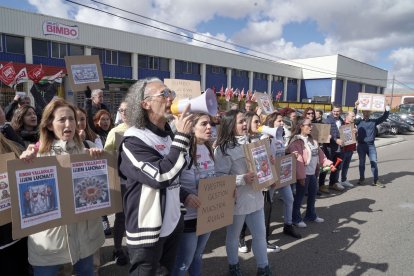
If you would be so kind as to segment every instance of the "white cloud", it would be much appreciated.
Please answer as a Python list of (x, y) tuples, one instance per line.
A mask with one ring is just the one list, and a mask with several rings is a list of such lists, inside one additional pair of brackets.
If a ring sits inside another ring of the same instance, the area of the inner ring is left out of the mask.
[(400, 48), (394, 51), (390, 54), (389, 59), (393, 62), (393, 66), (390, 74), (398, 76), (398, 80), (407, 84), (414, 85), (414, 48)]
[[(352, 0), (344, 1), (316, 0), (312, 1), (304, 0), (243, 0), (233, 1), (211, 0), (154, 0), (150, 1), (122, 0), (100, 0), (106, 3), (123, 9), (190, 30), (196, 30), (199, 24), (212, 22), (217, 16), (246, 21), (237, 33), (230, 37), (223, 32), (213, 33), (205, 33), (214, 37), (248, 47), (252, 49), (287, 59), (311, 57), (325, 55), (340, 54), (375, 65), (393, 62), (392, 69), (397, 78), (408, 79), (413, 72), (412, 62), (402, 62), (408, 58), (403, 56), (414, 43), (414, 21), (411, 17), (414, 13), (414, 2), (410, 0)], [(62, 0), (28, 0), (30, 4), (36, 6), (39, 12), (95, 24), (144, 34), (162, 38), (185, 41), (197, 46), (208, 47), (203, 43), (182, 38), (97, 12), (84, 7), (80, 7)], [(287, 41), (283, 37), (284, 26), (293, 23), (309, 22), (315, 22), (319, 32), (323, 33), (323, 41), (310, 41), (302, 45), (295, 45), (295, 41)], [(132, 19), (191, 36), (192, 34), (176, 28), (153, 22), (135, 15), (100, 6), (98, 7)], [(193, 37), (203, 41), (209, 39), (195, 33)], [(393, 52), (389, 57), (384, 57), (383, 52)], [(87, 5), (98, 5), (87, 1), (82, 1)], [(214, 44), (223, 44), (215, 40)], [(235, 46), (225, 45), (231, 49)]]

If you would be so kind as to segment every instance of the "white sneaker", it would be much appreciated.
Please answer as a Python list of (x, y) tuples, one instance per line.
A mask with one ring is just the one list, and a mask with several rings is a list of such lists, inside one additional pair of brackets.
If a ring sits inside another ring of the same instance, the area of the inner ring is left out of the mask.
[(355, 186), (353, 184), (346, 180), (346, 181), (341, 182), (340, 184), (345, 187), (349, 188), (353, 188)]
[(343, 191), (345, 189), (344, 186), (343, 187), (340, 183), (337, 183), (333, 184), (331, 187), (330, 185), (330, 189), (332, 189), (338, 191)]
[(323, 223), (324, 221), (324, 219), (319, 217), (318, 217), (313, 221), (319, 223)]
[(305, 222), (303, 221), (302, 221), (298, 223), (293, 223), (294, 225), (300, 228), (306, 228), (307, 226)]

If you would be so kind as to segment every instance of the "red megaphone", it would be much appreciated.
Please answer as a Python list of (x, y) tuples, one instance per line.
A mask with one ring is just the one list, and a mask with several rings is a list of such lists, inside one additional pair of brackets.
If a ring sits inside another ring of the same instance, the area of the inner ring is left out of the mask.
[(342, 161), (342, 159), (341, 158), (337, 158), (335, 163), (336, 164), (332, 166), (331, 164), (331, 172), (335, 172), (337, 168), (337, 167)]

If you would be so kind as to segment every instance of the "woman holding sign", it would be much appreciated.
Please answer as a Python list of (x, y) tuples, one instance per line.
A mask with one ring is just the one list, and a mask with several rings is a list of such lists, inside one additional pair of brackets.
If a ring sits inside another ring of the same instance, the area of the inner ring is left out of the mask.
[[(302, 228), (308, 227), (304, 221), (313, 221), (319, 223), (324, 222), (324, 220), (316, 215), (315, 204), (317, 189), (316, 176), (318, 173), (320, 165), (324, 166), (331, 165), (333, 168), (332, 161), (328, 160), (322, 150), (320, 149), (317, 141), (313, 139), (311, 135), (312, 123), (310, 119), (301, 119), (298, 123), (295, 131), (289, 141), (288, 152), (295, 154), (297, 160), (296, 167), (296, 176), (297, 180), (296, 185), (296, 193), (294, 197), (292, 220), (295, 225)], [(306, 214), (303, 220), (300, 211), (301, 204), (307, 190), (308, 191)]]
[(245, 221), (252, 235), (252, 247), (258, 270), (256, 275), (272, 275), (268, 262), (264, 210), (264, 200), (262, 192), (254, 190), (252, 184), (257, 176), (253, 172), (249, 172), (243, 148), (243, 144), (248, 144), (247, 125), (244, 114), (237, 110), (232, 110), (227, 112), (221, 121), (221, 127), (219, 131), (214, 155), (215, 161), (215, 170), (217, 176), (226, 175), (236, 175), (236, 201), (234, 209), (233, 224), (227, 226), (226, 244), (230, 273), (232, 275), (241, 275), (238, 257), (238, 245), (240, 233)]
[(184, 217), (184, 232), (181, 236), (177, 253), (177, 257), (172, 275), (186, 275), (187, 271), (191, 275), (201, 275), (202, 255), (211, 232), (198, 236), (196, 235), (197, 217), (197, 208), (200, 208), (201, 203), (198, 197), (198, 185), (200, 179), (210, 178), (215, 176), (214, 166), (213, 149), (210, 142), (212, 133), (211, 119), (209, 115), (201, 113), (193, 114), (192, 138), (191, 136), (190, 156), (187, 161), (188, 165), (182, 172), (180, 176), (181, 192), (185, 200), (184, 203), (187, 209), (187, 212)]
[[(33, 268), (34, 276), (58, 275), (60, 269), (69, 270), (64, 272), (70, 274), (73, 269), (77, 275), (94, 275), (93, 254), (104, 244), (104, 235), (102, 229), (101, 218), (97, 218), (52, 228), (33, 234), (28, 237), (28, 249), (29, 261)], [(30, 145), (27, 150), (23, 152), (20, 158), (29, 161), (38, 156), (50, 156), (70, 154), (78, 154), (85, 153), (84, 146), (80, 138), (76, 128), (77, 117), (75, 108), (65, 100), (57, 99), (50, 102), (45, 108), (39, 128), (40, 134), (40, 146)], [(91, 155), (98, 156), (104, 151), (96, 148), (92, 148), (88, 150)], [(72, 183), (65, 183), (71, 186)]]

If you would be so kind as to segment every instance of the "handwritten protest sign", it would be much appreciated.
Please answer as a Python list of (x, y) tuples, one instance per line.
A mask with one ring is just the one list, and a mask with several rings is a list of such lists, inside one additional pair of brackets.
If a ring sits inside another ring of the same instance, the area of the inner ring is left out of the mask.
[(234, 197), (236, 185), (236, 176), (222, 176), (213, 178), (201, 179), (200, 180), (198, 188), (198, 196), (201, 202), (201, 205), (198, 209), (196, 234), (201, 235), (223, 227), (233, 223), (233, 213), (235, 200)]
[(313, 126), (311, 132), (312, 137), (319, 143), (329, 143), (330, 141), (330, 131), (331, 125), (329, 124), (322, 124), (314, 123), (312, 124)]
[(164, 79), (164, 84), (171, 90), (175, 91), (176, 95), (175, 101), (176, 100), (185, 99), (189, 98), (193, 98), (201, 95), (201, 90), (200, 83), (199, 81), (195, 81), (179, 79)]
[(260, 108), (262, 109), (263, 113), (268, 115), (274, 112), (274, 109), (271, 96), (267, 94), (258, 92), (254, 92), (254, 97)]

